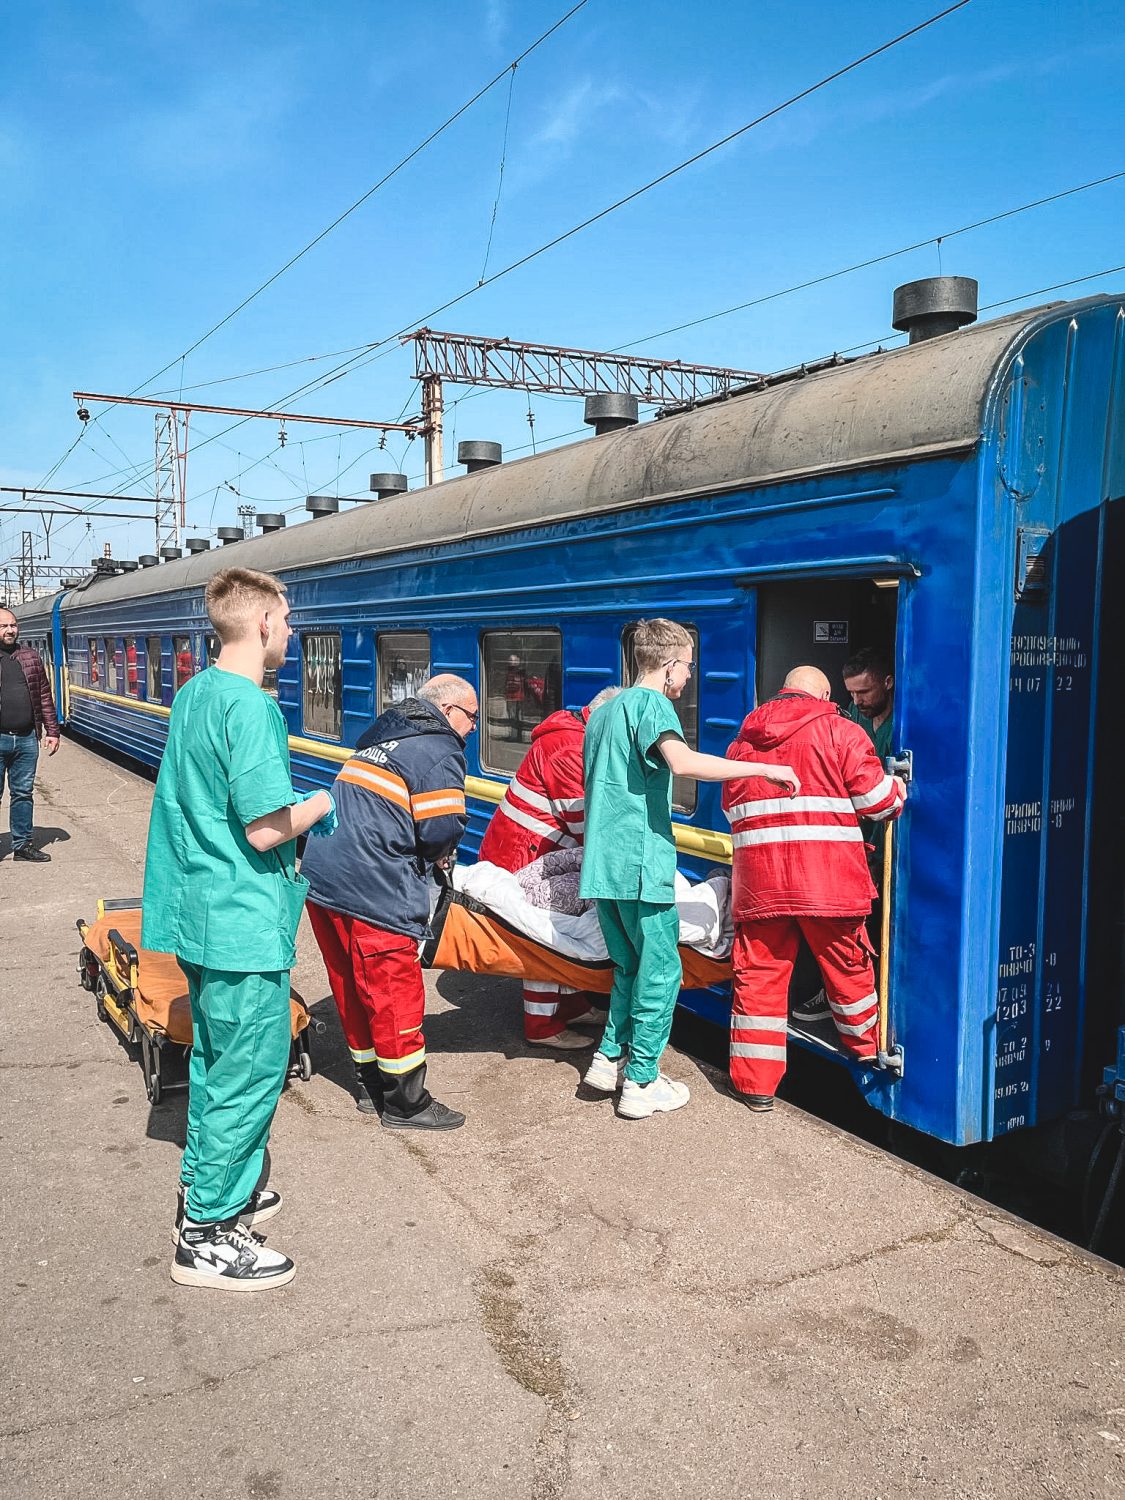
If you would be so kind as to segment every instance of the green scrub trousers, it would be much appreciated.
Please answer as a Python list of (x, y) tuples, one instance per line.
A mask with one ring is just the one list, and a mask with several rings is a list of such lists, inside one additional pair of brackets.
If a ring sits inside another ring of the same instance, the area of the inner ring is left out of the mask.
[(678, 951), (679, 919), (675, 903), (661, 904), (630, 900), (597, 899), (596, 906), (599, 922), (615, 972), (609, 1003), (608, 1021), (598, 1051), (612, 1060), (629, 1051), (624, 1073), (627, 1079), (645, 1085), (658, 1077), (660, 1059), (668, 1042), (683, 969)]
[(244, 1210), (261, 1177), (268, 1135), (286, 1075), (290, 1051), (290, 987), (288, 970), (261, 973), (240, 973), (202, 967), (179, 960), (187, 981), (193, 1021), (193, 1045), (190, 1058), (187, 1134), (180, 1175), (187, 1189), (186, 1214), (195, 1223), (210, 1223), (229, 1219)]

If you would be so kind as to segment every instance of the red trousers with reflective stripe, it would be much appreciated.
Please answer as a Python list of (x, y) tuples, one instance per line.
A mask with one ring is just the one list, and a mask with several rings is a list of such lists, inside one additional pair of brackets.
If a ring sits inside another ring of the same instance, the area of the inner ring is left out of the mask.
[(587, 1012), (595, 1001), (604, 1006), (604, 997), (592, 997), (588, 992), (578, 991), (551, 982), (525, 981), (523, 988), (525, 1038), (529, 1040), (543, 1040), (559, 1034), (567, 1027), (570, 1021)]
[(730, 1071), (733, 1086), (742, 1093), (773, 1096), (785, 1071), (789, 984), (802, 935), (817, 960), (842, 1048), (857, 1059), (874, 1059), (877, 1049), (877, 997), (871, 950), (863, 917), (830, 918), (792, 916), (736, 924), (732, 956), (733, 980)]
[(306, 907), (327, 972), (349, 1050), (356, 1063), (377, 1062), (384, 1072), (399, 1074), (425, 1062), (425, 1043), (422, 1028), (425, 994), (416, 941), (408, 936), (390, 932), (308, 901)]

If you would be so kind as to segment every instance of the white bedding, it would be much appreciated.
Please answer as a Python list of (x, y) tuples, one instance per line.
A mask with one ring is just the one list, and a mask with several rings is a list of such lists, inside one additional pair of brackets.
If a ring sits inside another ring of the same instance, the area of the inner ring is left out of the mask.
[[(456, 865), (452, 873), (455, 888), (469, 895), (524, 934), (565, 956), (587, 961), (605, 960), (608, 955), (594, 908), (581, 916), (563, 914), (530, 905), (514, 874), (484, 861), (469, 865)], [(676, 900), (680, 921), (680, 942), (718, 959), (728, 956), (732, 947), (733, 931), (730, 914), (730, 879), (724, 875), (715, 875), (695, 886), (676, 872)]]

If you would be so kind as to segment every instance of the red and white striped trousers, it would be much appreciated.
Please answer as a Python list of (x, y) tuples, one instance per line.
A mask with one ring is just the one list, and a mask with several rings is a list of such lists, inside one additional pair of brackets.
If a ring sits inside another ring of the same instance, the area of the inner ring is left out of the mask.
[(789, 984), (802, 935), (817, 960), (842, 1048), (858, 1060), (876, 1058), (878, 1002), (870, 944), (863, 917), (830, 918), (803, 916), (785, 916), (736, 924), (732, 956), (733, 972), (730, 1060), (731, 1083), (741, 1093), (773, 1096), (785, 1071)]
[(523, 985), (524, 1025), (525, 1038), (530, 1041), (545, 1040), (559, 1034), (568, 1026), (570, 1021), (588, 1012), (592, 1002), (604, 1006), (605, 998), (550, 982), (524, 980)]

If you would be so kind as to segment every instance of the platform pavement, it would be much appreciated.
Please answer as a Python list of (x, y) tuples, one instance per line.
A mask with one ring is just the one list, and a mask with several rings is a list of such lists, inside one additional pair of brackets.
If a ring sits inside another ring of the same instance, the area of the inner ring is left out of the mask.
[(442, 1138), (393, 1136), (357, 1113), (345, 1086), (349, 1067), (310, 932), (302, 927), (298, 981), (327, 1029), (313, 1041), (320, 1072), (283, 1094), (273, 1134), (273, 1180), (287, 1196), (269, 1237), (299, 1262), (296, 1282), (269, 1295), (234, 1297), (174, 1287), (167, 1275), (183, 1094), (150, 1110), (138, 1066), (75, 981), (76, 915), (92, 915), (97, 896), (138, 892), (151, 785), (70, 742), (41, 768), (37, 811), (53, 864), (0, 863), (0, 1252), (4, 1269), (0, 1470), (5, 1500), (337, 1497), (565, 1500), (569, 1497), (963, 1497), (967, 1500), (1103, 1497), (1125, 1488), (1125, 1274), (789, 1107), (754, 1117), (721, 1092), (722, 1079), (682, 1054), (669, 1054), (667, 1071), (693, 1088), (686, 1111), (636, 1124), (615, 1119), (611, 1103), (576, 1100), (579, 1063), (523, 1047), (516, 984), (446, 974), (427, 978), (431, 1078), (439, 1097), (469, 1113), (465, 1129)]

